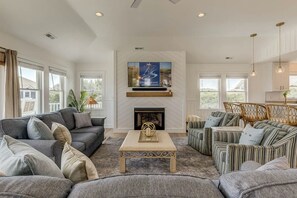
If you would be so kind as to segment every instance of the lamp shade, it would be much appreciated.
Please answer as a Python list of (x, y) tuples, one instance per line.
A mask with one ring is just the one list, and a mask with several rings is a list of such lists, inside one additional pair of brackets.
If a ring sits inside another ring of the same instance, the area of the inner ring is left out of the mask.
[(87, 101), (87, 104), (90, 105), (98, 104), (97, 101), (92, 97), (94, 96), (90, 96)]

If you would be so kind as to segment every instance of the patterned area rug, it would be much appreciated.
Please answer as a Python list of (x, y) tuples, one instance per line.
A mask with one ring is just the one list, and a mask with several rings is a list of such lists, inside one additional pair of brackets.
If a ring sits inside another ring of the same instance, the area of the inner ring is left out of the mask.
[[(191, 175), (205, 178), (214, 179), (219, 179), (219, 174), (215, 167), (214, 167), (212, 158), (201, 154), (197, 151), (191, 147), (187, 145), (187, 137), (173, 137), (172, 139), (177, 148), (177, 172), (173, 174)], [(119, 173), (119, 153), (118, 151), (124, 139), (125, 138), (110, 138), (92, 155), (91, 159), (94, 163), (97, 169), (100, 178), (113, 175), (120, 175), (124, 173)], [(126, 159), (126, 167), (127, 171), (124, 174), (170, 174), (169, 169), (169, 159)]]

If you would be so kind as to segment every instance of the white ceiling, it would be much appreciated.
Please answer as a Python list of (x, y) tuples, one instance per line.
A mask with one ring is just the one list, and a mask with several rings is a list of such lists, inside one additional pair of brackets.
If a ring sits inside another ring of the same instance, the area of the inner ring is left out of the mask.
[[(114, 50), (134, 50), (134, 47), (143, 47), (147, 50), (185, 50), (187, 54), (187, 63), (226, 63), (225, 57), (230, 56), (234, 58), (227, 62), (236, 63), (250, 63), (251, 45), (250, 34), (256, 32), (260, 35), (256, 38), (256, 49), (277, 37), (278, 30), (275, 26), (276, 22), (285, 21), (284, 29), (288, 30), (297, 27), (297, 0), (182, 0), (175, 5), (166, 0), (143, 0), (138, 9), (129, 8), (133, 0), (28, 0), (0, 0), (0, 30), (9, 33), (75, 62), (104, 62), (105, 53)], [(49, 31), (57, 36), (57, 40), (50, 40), (43, 35)], [(104, 17), (99, 18), (94, 15), (96, 11), (104, 12)], [(202, 11), (206, 13), (205, 18), (197, 18), (197, 13)]]

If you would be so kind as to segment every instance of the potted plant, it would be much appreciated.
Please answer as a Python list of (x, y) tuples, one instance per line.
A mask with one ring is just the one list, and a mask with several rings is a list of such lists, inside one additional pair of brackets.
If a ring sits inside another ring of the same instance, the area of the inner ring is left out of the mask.
[(68, 105), (66, 106), (70, 107), (74, 107), (76, 108), (78, 112), (84, 112), (85, 110), (88, 97), (88, 93), (86, 91), (82, 91), (80, 92), (80, 96), (78, 100), (77, 99), (73, 90), (71, 89), (69, 92), (67, 99), (67, 103)]

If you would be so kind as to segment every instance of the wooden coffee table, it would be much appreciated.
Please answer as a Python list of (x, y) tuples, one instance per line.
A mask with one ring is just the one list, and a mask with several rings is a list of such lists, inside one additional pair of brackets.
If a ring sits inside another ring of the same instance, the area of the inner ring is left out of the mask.
[(140, 131), (130, 130), (127, 135), (119, 150), (120, 154), (119, 160), (120, 168), (120, 172), (124, 173), (126, 170), (126, 159), (129, 158), (170, 158), (170, 172), (176, 172), (176, 152), (177, 150), (168, 133), (163, 131), (158, 131), (157, 134), (159, 142), (143, 142), (139, 143), (138, 141), (139, 139)]

